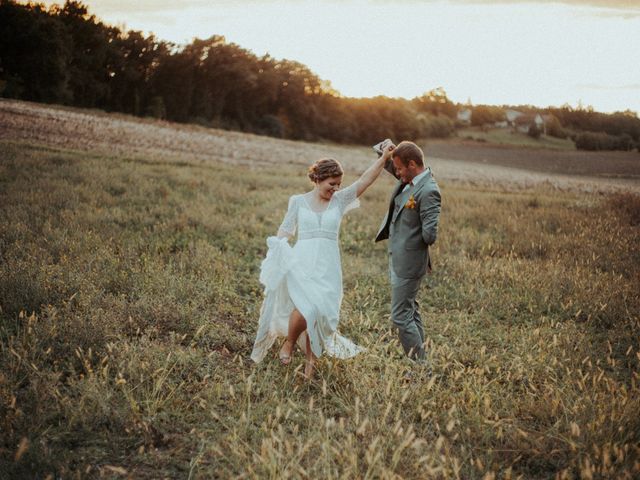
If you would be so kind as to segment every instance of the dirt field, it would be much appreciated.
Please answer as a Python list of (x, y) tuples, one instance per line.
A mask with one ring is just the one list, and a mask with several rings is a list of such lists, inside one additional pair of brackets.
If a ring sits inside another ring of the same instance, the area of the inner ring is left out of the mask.
[(636, 151), (626, 152), (592, 152), (544, 149), (493, 145), (488, 145), (472, 141), (437, 141), (429, 142), (426, 146), (430, 154), (437, 157), (497, 165), (554, 174), (595, 176), (609, 178), (627, 178), (640, 180), (640, 153)]
[[(1, 99), (0, 104), (0, 141), (24, 141), (68, 149), (126, 156), (151, 158), (155, 161), (194, 163), (213, 161), (252, 166), (283, 164), (307, 165), (316, 158), (331, 156), (342, 161), (347, 171), (358, 172), (363, 170), (373, 158), (370, 148), (358, 146), (346, 146), (288, 141), (248, 134), (139, 118), (123, 115)], [(555, 189), (571, 189), (594, 192), (625, 189), (640, 192), (640, 154), (633, 152), (592, 153), (491, 146), (475, 142), (454, 140), (430, 142), (424, 147), (437, 178), (442, 182), (453, 181), (506, 189), (546, 185)]]

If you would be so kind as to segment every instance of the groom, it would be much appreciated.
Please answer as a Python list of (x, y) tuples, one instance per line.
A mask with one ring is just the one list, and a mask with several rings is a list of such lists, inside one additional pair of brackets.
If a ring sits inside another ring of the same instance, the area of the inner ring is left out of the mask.
[(387, 140), (380, 150), (386, 152), (392, 150), (385, 168), (399, 180), (392, 196), (387, 214), (376, 237), (376, 242), (389, 238), (389, 266), (392, 291), (391, 308), (391, 318), (394, 325), (398, 329), (400, 341), (406, 354), (411, 358), (420, 362), (425, 362), (424, 332), (416, 298), (422, 280), (426, 272), (431, 270), (429, 248), (436, 240), (441, 204), (440, 190), (429, 168), (425, 168), (423, 151), (415, 144), (406, 140), (395, 146)]

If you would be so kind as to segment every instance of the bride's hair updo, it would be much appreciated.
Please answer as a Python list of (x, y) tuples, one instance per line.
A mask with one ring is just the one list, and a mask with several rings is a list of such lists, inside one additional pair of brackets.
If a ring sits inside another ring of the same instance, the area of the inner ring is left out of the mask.
[(314, 164), (309, 167), (308, 174), (309, 179), (314, 183), (320, 182), (328, 178), (343, 176), (343, 170), (339, 162), (330, 158), (325, 158), (315, 162)]

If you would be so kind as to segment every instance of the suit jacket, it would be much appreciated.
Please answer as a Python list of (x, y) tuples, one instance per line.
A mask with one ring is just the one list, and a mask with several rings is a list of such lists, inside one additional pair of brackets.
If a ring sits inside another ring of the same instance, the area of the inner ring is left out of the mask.
[[(388, 211), (376, 237), (376, 242), (389, 238), (389, 245), (388, 249), (392, 258), (392, 264), (396, 275), (401, 278), (419, 278), (432, 269), (429, 254), (429, 246), (436, 241), (441, 205), (441, 194), (438, 186), (430, 171), (415, 185), (410, 186), (406, 191), (401, 192), (406, 184), (399, 182), (392, 195)], [(384, 167), (395, 175), (392, 166), (388, 164)]]

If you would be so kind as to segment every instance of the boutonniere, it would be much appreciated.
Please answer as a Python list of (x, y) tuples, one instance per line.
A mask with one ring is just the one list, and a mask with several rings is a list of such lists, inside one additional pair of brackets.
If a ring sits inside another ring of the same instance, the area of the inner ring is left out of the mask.
[(413, 209), (416, 207), (416, 203), (415, 199), (413, 195), (411, 195), (405, 205), (405, 208), (409, 209)]

